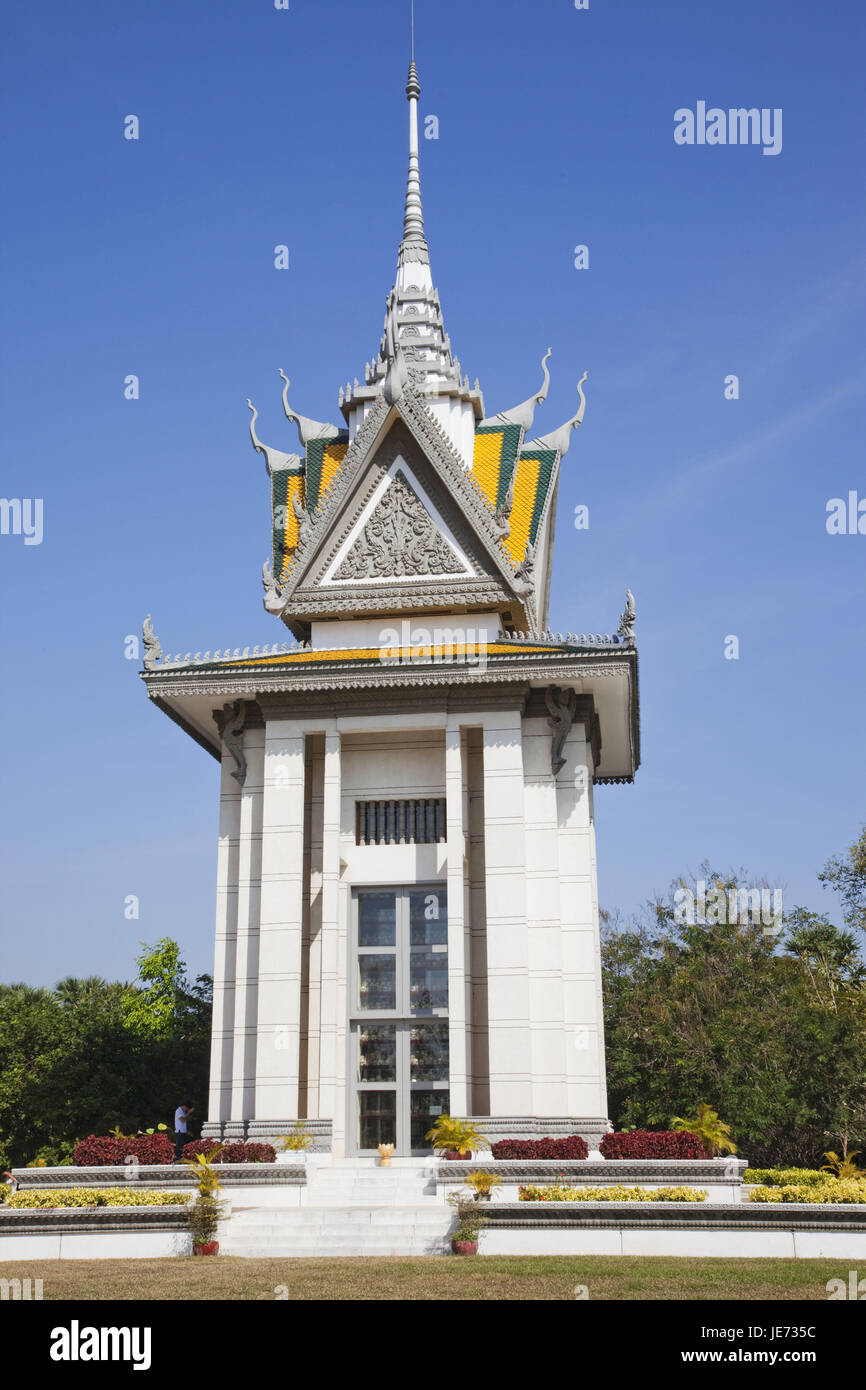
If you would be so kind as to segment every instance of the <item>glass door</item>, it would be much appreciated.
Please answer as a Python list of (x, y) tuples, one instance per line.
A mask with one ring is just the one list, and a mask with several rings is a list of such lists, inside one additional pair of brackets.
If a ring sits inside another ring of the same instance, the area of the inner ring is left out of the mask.
[(375, 1152), (380, 1143), (393, 1143), (397, 1154), (425, 1153), (430, 1147), (425, 1135), (439, 1114), (446, 1113), (449, 1105), (447, 908), (445, 885), (356, 890), (353, 902), (353, 961), (350, 1024), (352, 1051), (352, 1078), (350, 1129), (357, 1152)]

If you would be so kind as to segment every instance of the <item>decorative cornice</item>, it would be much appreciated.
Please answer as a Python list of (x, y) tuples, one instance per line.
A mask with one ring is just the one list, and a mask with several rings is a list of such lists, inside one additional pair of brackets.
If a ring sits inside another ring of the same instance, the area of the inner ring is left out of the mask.
[[(67, 1166), (51, 1168), (13, 1170), (20, 1191), (70, 1187), (118, 1187), (137, 1189), (168, 1188), (194, 1188), (197, 1184), (197, 1174), (179, 1165), (140, 1165), (135, 1169), (136, 1177), (130, 1178), (130, 1168), (122, 1166), (88, 1167)], [(306, 1184), (306, 1167), (300, 1164), (278, 1163), (217, 1164), (222, 1186), (297, 1186)]]
[(550, 1178), (563, 1178), (575, 1186), (607, 1186), (643, 1184), (740, 1187), (747, 1164), (741, 1161), (719, 1163), (713, 1160), (539, 1160), (498, 1160), (482, 1156), (471, 1161), (444, 1161), (436, 1165), (436, 1184), (450, 1185), (464, 1181), (471, 1171), (493, 1172), (505, 1183), (531, 1183)]
[(531, 692), (529, 685), (523, 682), (503, 682), (480, 691), (475, 687), (456, 686), (437, 691), (403, 686), (384, 691), (359, 690), (355, 687), (325, 692), (304, 693), (286, 692), (260, 694), (258, 704), (265, 722), (272, 719), (330, 718), (353, 714), (439, 713), (443, 715), (493, 709), (509, 709), (524, 714)]
[(866, 1232), (866, 1206), (853, 1204), (825, 1205), (791, 1204), (636, 1202), (493, 1202), (485, 1206), (485, 1225), (513, 1229), (582, 1228), (601, 1229), (738, 1230), (847, 1231)]
[(188, 1229), (186, 1205), (125, 1207), (49, 1208), (11, 1208), (0, 1204), (0, 1236), (11, 1236), (121, 1232), (172, 1231), (182, 1232)]

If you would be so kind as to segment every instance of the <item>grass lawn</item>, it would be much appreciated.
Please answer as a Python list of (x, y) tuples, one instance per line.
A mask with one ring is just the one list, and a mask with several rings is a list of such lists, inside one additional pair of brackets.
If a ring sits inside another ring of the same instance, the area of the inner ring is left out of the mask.
[(44, 1300), (195, 1300), (272, 1301), (279, 1286), (286, 1286), (289, 1300), (432, 1300), (437, 1301), (574, 1300), (576, 1285), (586, 1285), (591, 1300), (827, 1300), (826, 1282), (835, 1277), (848, 1278), (848, 1262), (827, 1260), (749, 1259), (737, 1260), (664, 1257), (541, 1256), (433, 1257), (418, 1258), (243, 1259), (235, 1257), (116, 1260), (53, 1260), (0, 1263), (0, 1278), (42, 1278)]

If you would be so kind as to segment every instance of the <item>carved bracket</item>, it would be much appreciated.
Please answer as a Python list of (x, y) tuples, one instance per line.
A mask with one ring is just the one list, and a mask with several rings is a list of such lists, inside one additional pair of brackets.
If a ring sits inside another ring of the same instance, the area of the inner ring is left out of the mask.
[(235, 768), (231, 774), (242, 788), (247, 776), (247, 765), (243, 747), (243, 733), (246, 721), (246, 706), (243, 700), (239, 699), (231, 703), (225, 703), (220, 711), (213, 713), (224, 744), (234, 760)]

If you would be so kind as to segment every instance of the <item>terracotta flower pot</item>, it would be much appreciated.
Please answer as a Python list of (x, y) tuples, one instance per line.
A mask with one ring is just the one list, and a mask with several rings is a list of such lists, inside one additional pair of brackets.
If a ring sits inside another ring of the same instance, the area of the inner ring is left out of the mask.
[(465, 1256), (477, 1255), (478, 1249), (478, 1240), (470, 1241), (452, 1240), (451, 1245), (453, 1254)]
[(445, 1150), (444, 1155), (445, 1159), (455, 1161), (465, 1161), (470, 1160), (472, 1156), (471, 1151), (463, 1153), (456, 1150)]
[(218, 1254), (219, 1248), (219, 1242), (215, 1240), (205, 1243), (194, 1243), (193, 1248), (193, 1254), (196, 1256), (214, 1256)]

